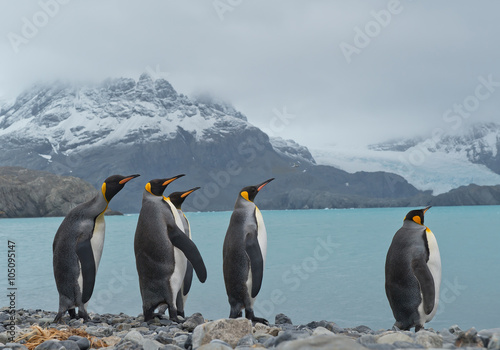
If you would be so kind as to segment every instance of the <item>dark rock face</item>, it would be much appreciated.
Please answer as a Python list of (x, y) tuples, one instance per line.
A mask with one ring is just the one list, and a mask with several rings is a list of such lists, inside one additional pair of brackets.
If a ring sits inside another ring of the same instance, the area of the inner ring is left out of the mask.
[(451, 190), (450, 192), (443, 194), (437, 196), (430, 201), (431, 205), (444, 206), (477, 205), (498, 205), (500, 202), (500, 185), (496, 186), (480, 186), (472, 184), (473, 185), (459, 187), (458, 189)]
[(64, 216), (70, 210), (77, 205), (89, 199), (97, 193), (96, 189), (88, 183), (78, 178), (66, 176), (57, 176), (46, 172), (30, 170), (18, 167), (0, 167), (0, 216), (5, 218), (16, 217)]

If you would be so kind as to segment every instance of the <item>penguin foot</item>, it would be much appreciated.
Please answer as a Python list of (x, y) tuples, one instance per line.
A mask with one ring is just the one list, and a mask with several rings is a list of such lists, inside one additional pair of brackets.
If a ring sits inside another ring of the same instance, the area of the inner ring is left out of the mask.
[(79, 308), (78, 314), (78, 318), (81, 318), (85, 321), (83, 322), (87, 322), (90, 321), (90, 318), (88, 314), (85, 310), (80, 310)]
[(415, 328), (415, 332), (417, 332), (421, 330), (425, 330), (424, 326), (420, 325), (416, 325)]
[(68, 312), (70, 316), (71, 319), (76, 319), (77, 315), (76, 316), (76, 312), (74, 308), (73, 309), (69, 309)]
[(257, 317), (254, 317), (250, 320), (255, 323), (260, 323), (264, 324), (268, 326), (269, 324), (269, 323), (266, 319)]
[(62, 312), (58, 312), (56, 316), (53, 321), (53, 323), (60, 323), (61, 320), (64, 313)]
[(180, 320), (178, 316), (174, 316), (176, 317), (170, 317), (170, 320), (174, 322), (180, 324), (184, 322)]

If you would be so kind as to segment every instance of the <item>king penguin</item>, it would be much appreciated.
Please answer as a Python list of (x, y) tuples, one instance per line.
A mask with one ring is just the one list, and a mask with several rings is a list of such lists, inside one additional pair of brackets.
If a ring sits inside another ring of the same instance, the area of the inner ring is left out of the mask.
[(190, 261), (200, 281), (205, 283), (207, 272), (203, 260), (196, 246), (184, 232), (184, 228), (176, 208), (172, 206), (170, 201), (163, 197), (163, 193), (168, 184), (184, 175), (180, 175), (172, 178), (152, 180), (146, 185), (134, 240), (134, 247), (141, 294), (143, 303), (143, 310), (144, 320), (147, 321), (153, 318), (153, 311), (162, 304), (166, 304), (169, 310), (170, 319), (179, 322), (176, 304), (177, 296), (184, 280), (188, 260)]
[[(195, 188), (182, 192), (175, 192), (170, 194), (165, 200), (168, 204), (169, 201), (176, 209), (178, 213), (183, 226), (183, 230), (186, 235), (192, 240), (190, 225), (186, 217), (181, 208), (183, 203), (188, 196), (192, 193), (201, 187), (195, 187)], [(187, 265), (183, 283), (179, 292), (177, 296), (176, 303), (178, 316), (179, 315), (183, 317), (185, 316), (184, 311), (185, 304), (191, 287), (193, 274), (193, 267), (191, 263), (187, 260)], [(165, 304), (159, 307), (159, 313), (164, 314), (167, 308)]]
[(223, 268), (224, 280), (230, 306), (230, 318), (242, 317), (242, 310), (245, 309), (245, 317), (252, 321), (268, 324), (268, 320), (254, 316), (253, 305), (255, 299), (261, 288), (267, 248), (267, 234), (261, 212), (253, 202), (257, 194), (270, 182), (275, 179), (273, 178), (258, 185), (243, 188), (238, 195), (223, 245)]
[(76, 317), (75, 307), (78, 307), (78, 316), (88, 322), (89, 318), (86, 308), (88, 302), (92, 295), (97, 271), (102, 254), (105, 232), (104, 214), (110, 201), (125, 185), (129, 181), (140, 175), (134, 175), (126, 176), (114, 175), (107, 178), (102, 185), (101, 190), (93, 199), (77, 206), (68, 213), (57, 231), (53, 243), (53, 265), (54, 275), (59, 296), (59, 310), (53, 322), (59, 322), (67, 310), (72, 318)]
[(385, 287), (387, 296), (396, 321), (394, 326), (402, 330), (408, 330), (413, 327), (418, 331), (424, 328), (425, 323), (431, 321), (437, 311), (441, 278), (441, 260), (436, 238), (429, 228), (424, 225), (424, 215), (430, 207), (419, 210), (412, 210), (406, 215), (403, 225), (396, 233), (387, 254), (385, 269)]

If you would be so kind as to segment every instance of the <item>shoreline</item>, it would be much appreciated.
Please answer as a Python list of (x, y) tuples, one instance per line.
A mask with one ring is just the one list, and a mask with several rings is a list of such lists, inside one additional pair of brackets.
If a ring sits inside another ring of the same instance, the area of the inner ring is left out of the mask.
[(428, 329), (417, 332), (411, 331), (373, 330), (363, 325), (352, 328), (343, 328), (330, 321), (314, 321), (304, 325), (295, 325), (285, 314), (278, 314), (269, 326), (259, 323), (253, 324), (244, 318), (234, 319), (205, 320), (201, 314), (197, 313), (187, 317), (182, 323), (175, 323), (164, 316), (158, 317), (146, 323), (141, 315), (136, 317), (123, 314), (100, 314), (90, 313), (91, 321), (86, 323), (78, 319), (70, 320), (68, 314), (63, 318), (64, 324), (52, 324), (56, 312), (52, 311), (18, 309), (14, 316), (15, 326), (10, 325), (12, 316), (7, 308), (1, 308), (0, 313), (0, 349), (8, 348), (15, 350), (35, 349), (40, 350), (64, 349), (71, 350), (83, 350), (98, 348), (122, 350), (128, 349), (169, 350), (189, 349), (212, 350), (269, 348), (286, 349), (330, 349), (334, 348), (349, 349), (372, 349), (379, 350), (440, 348), (444, 349), (467, 348), (500, 349), (500, 328), (481, 330), (474, 329), (461, 330), (456, 324), (440, 331)]

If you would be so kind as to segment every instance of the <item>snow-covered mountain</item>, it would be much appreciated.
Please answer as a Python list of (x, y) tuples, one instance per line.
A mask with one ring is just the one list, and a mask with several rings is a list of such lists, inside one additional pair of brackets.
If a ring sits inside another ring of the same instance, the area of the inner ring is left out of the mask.
[(115, 173), (125, 174), (140, 173), (142, 177), (128, 186), (119, 196), (124, 199), (114, 201), (113, 208), (129, 212), (139, 211), (144, 183), (151, 179), (184, 173), (188, 175), (172, 185), (172, 190), (181, 190), (196, 186), (203, 186), (188, 201), (194, 210), (231, 210), (238, 191), (243, 187), (261, 182), (271, 177), (280, 178), (258, 197), (263, 208), (312, 208), (385, 205), (401, 205), (390, 200), (408, 198), (418, 194), (417, 190), (398, 175), (382, 173), (366, 173), (350, 174), (332, 167), (317, 166), (308, 149), (290, 140), (272, 138), (248, 122), (247, 118), (230, 105), (205, 96), (192, 99), (176, 92), (169, 82), (163, 79), (154, 80), (144, 73), (137, 81), (127, 78), (109, 79), (98, 85), (78, 85), (59, 83), (34, 86), (18, 96), (16, 101), (2, 105), (0, 113), (0, 166), (18, 166), (49, 171), (57, 174), (78, 176), (98, 187), (108, 175)]
[(334, 148), (315, 149), (311, 151), (318, 164), (331, 165), (352, 173), (358, 171), (383, 171), (395, 173), (403, 177), (417, 188), (424, 191), (431, 190), (435, 196), (444, 193), (456, 188), (470, 184), (485, 185), (500, 185), (500, 124), (492, 123), (483, 123), (474, 125), (459, 132), (452, 132), (433, 138), (418, 138), (407, 140), (394, 140), (363, 148), (352, 147), (343, 149)]

